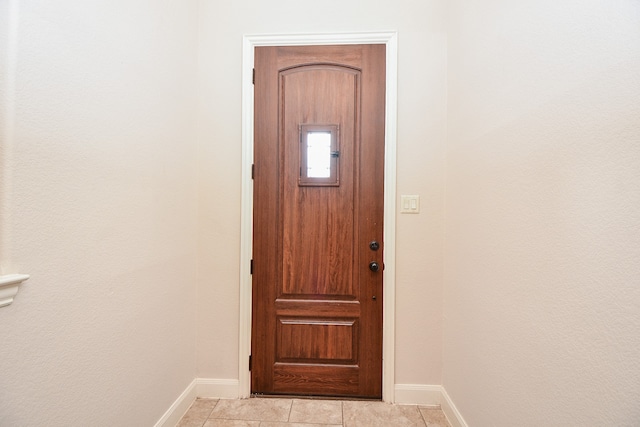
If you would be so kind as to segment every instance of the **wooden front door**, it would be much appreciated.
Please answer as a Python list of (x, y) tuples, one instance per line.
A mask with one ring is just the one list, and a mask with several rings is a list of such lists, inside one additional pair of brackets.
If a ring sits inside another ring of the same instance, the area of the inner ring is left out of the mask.
[(255, 53), (254, 193), (251, 393), (366, 397), (382, 398), (383, 214), (385, 91), (385, 45), (347, 45), (333, 46), (257, 47)]

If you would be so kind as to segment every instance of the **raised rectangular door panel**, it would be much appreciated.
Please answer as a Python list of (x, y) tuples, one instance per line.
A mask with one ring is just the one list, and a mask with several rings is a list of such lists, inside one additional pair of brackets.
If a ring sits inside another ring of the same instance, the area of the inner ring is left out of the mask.
[(308, 318), (278, 318), (277, 325), (276, 346), (277, 351), (276, 362), (302, 363), (353, 364), (357, 356), (358, 328), (357, 319), (343, 320), (330, 319), (308, 316)]
[(349, 46), (277, 47), (256, 47), (255, 111), (254, 248), (252, 335), (252, 393), (381, 397), (382, 369), (382, 273), (368, 268), (371, 261), (382, 265), (383, 244), (375, 251), (369, 247), (370, 240), (382, 241), (383, 229), (385, 45), (353, 45)]

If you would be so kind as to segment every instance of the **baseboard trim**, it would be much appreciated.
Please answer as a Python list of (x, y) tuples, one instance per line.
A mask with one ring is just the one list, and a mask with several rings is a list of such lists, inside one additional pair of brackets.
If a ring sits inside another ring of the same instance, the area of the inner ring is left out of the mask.
[(198, 378), (196, 381), (197, 397), (204, 398), (238, 399), (239, 395), (239, 380), (235, 379), (218, 379)]
[(468, 427), (468, 425), (458, 410), (448, 394), (442, 386), (442, 395), (443, 401), (441, 407), (452, 427)]
[(181, 394), (155, 425), (155, 427), (175, 427), (197, 397), (196, 387), (197, 379), (194, 379)]
[(155, 427), (175, 427), (194, 401), (198, 398), (210, 398), (235, 399), (239, 397), (239, 381), (231, 379), (219, 379), (195, 378), (181, 394), (155, 425)]
[(442, 402), (442, 387), (438, 385), (406, 384), (395, 384), (395, 403), (402, 404), (412, 404), (430, 406), (439, 406)]
[(440, 406), (452, 427), (468, 427), (462, 416), (449, 396), (444, 388), (440, 385), (404, 384), (395, 384), (395, 403), (400, 404), (409, 404), (425, 406)]

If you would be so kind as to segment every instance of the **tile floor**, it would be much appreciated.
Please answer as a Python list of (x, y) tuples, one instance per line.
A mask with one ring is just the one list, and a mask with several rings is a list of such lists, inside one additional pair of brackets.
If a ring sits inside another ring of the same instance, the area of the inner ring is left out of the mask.
[(435, 427), (451, 427), (440, 409), (413, 405), (393, 405), (376, 401), (323, 400), (307, 399), (262, 398), (252, 398), (239, 400), (197, 399), (176, 427), (357, 427), (402, 427), (406, 426)]

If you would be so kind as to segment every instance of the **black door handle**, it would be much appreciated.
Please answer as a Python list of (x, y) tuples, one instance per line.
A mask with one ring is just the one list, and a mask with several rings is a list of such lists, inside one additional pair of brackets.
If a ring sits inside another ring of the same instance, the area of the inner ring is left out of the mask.
[(373, 272), (378, 272), (380, 268), (379, 264), (377, 262), (373, 261), (369, 263), (369, 269)]

